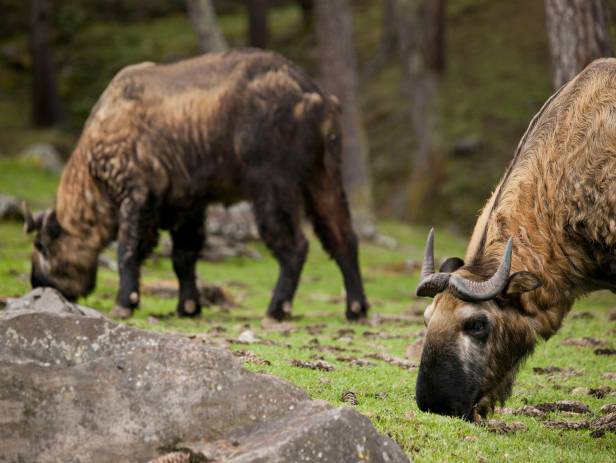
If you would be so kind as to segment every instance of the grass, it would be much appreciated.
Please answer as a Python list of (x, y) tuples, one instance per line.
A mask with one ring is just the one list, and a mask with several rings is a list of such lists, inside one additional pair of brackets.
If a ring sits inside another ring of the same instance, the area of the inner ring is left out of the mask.
[[(350, 324), (344, 321), (341, 278), (337, 269), (311, 236), (311, 249), (294, 306), (295, 320), (276, 329), (262, 324), (262, 319), (277, 273), (277, 265), (261, 244), (254, 245), (263, 256), (260, 260), (234, 258), (217, 263), (199, 263), (198, 273), (201, 280), (223, 287), (239, 304), (234, 308), (209, 307), (197, 321), (163, 316), (174, 311), (175, 300), (143, 294), (141, 309), (126, 323), (140, 328), (166, 332), (203, 333), (208, 340), (225, 344), (227, 339), (235, 339), (248, 328), (262, 339), (272, 341), (271, 345), (255, 344), (230, 344), (230, 348), (248, 350), (269, 361), (270, 365), (246, 364), (247, 368), (281, 377), (307, 390), (312, 398), (325, 400), (336, 406), (343, 406), (341, 395), (352, 390), (358, 398), (357, 410), (368, 416), (380, 432), (388, 434), (416, 461), (568, 461), (607, 462), (616, 460), (616, 440), (613, 433), (593, 439), (587, 431), (563, 431), (547, 428), (537, 418), (500, 414), (495, 417), (507, 422), (522, 421), (529, 429), (505, 435), (496, 435), (481, 427), (460, 420), (419, 412), (414, 401), (414, 386), (417, 369), (408, 370), (370, 357), (375, 366), (358, 367), (337, 359), (340, 355), (365, 358), (373, 352), (404, 358), (407, 346), (416, 342), (423, 327), (419, 314), (427, 302), (411, 297), (419, 274), (405, 263), (419, 260), (427, 230), (423, 227), (411, 227), (395, 222), (380, 223), (381, 231), (394, 237), (401, 243), (398, 249), (390, 250), (367, 244), (361, 246), (361, 261), (373, 314), (396, 317), (403, 321), (373, 324)], [(570, 399), (583, 400), (596, 415), (602, 405), (616, 402), (613, 392), (601, 400), (591, 396), (572, 397), (571, 390), (577, 386), (593, 387), (611, 384), (602, 374), (616, 370), (613, 358), (594, 355), (591, 348), (562, 345), (563, 339), (590, 336), (613, 342), (616, 323), (608, 321), (608, 312), (616, 303), (614, 296), (608, 293), (598, 293), (578, 302), (559, 333), (548, 342), (542, 343), (520, 372), (508, 407)], [(18, 296), (28, 291), (30, 239), (22, 233), (21, 223), (0, 223), (0, 296)], [(57, 177), (23, 161), (0, 160), (0, 193), (21, 195), (40, 207), (51, 204)], [(112, 306), (118, 278), (116, 272), (100, 268), (97, 291), (80, 302), (107, 313)], [(150, 286), (175, 281), (169, 258), (152, 258), (145, 265), (142, 284)], [(439, 230), (437, 238), (437, 252), (442, 256), (463, 253), (465, 239)], [(313, 360), (317, 354), (336, 367), (334, 371), (326, 372), (290, 366), (290, 360)], [(533, 367), (573, 368), (582, 374), (577, 376), (534, 374)], [(315, 338), (320, 346), (337, 346), (349, 352), (319, 351)], [(576, 318), (571, 315), (588, 311), (593, 318)], [(550, 418), (577, 419), (554, 412)], [(108, 250), (106, 257), (115, 258)]]

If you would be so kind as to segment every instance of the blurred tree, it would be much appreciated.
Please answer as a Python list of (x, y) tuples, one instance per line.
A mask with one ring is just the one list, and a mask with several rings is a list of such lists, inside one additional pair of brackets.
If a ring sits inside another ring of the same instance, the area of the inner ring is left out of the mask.
[(348, 0), (315, 0), (316, 22), (316, 29), (319, 53), (321, 78), (325, 90), (338, 98), (342, 107), (343, 153), (343, 163), (342, 170), (345, 187), (351, 206), (356, 231), (363, 236), (373, 235), (375, 231), (370, 177), (368, 163), (368, 145), (358, 102), (358, 87), (357, 66), (353, 38), (352, 14)]
[(212, 4), (211, 0), (187, 0), (187, 9), (189, 18), (197, 36), (199, 44), (200, 50), (204, 53), (227, 50), (228, 46), (224, 37), (218, 25), (215, 11)]
[(309, 29), (312, 23), (313, 12), (314, 8), (314, 0), (297, 0), (299, 4), (302, 11), (302, 16), (303, 24), (305, 29)]
[(558, 88), (572, 78), (594, 59), (614, 55), (608, 25), (608, 8), (605, 0), (545, 0), (547, 27), (552, 63), (552, 78), (554, 86)]
[(247, 0), (249, 25), (248, 32), (248, 42), (251, 46), (261, 48), (266, 48), (269, 34), (268, 27), (268, 0)]
[(382, 67), (386, 63), (388, 58), (396, 51), (397, 45), (397, 35), (395, 9), (396, 11), (396, 0), (384, 0), (383, 3), (381, 25), (381, 35), (378, 47), (372, 58), (368, 62), (364, 67), (362, 78), (367, 79)]
[(60, 105), (53, 59), (51, 29), (52, 15), (52, 0), (29, 0), (29, 44), (32, 61), (32, 123), (39, 127), (48, 127), (58, 123), (60, 119)]
[(444, 36), (445, 0), (395, 0), (395, 16), (397, 20), (398, 45), (403, 71), (403, 89), (409, 101), (410, 116), (416, 147), (411, 163), (412, 172), (408, 189), (408, 200), (403, 206), (406, 210), (404, 215), (415, 221), (427, 221), (431, 219), (433, 198), (438, 194), (444, 178), (444, 165), (439, 152), (437, 109), (437, 92), (439, 77), (445, 68), (444, 49)]

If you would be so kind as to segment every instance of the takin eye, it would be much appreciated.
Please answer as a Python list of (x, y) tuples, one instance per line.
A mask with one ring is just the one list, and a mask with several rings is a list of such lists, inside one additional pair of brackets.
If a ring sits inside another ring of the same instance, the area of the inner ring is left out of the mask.
[(470, 318), (465, 321), (463, 327), (464, 332), (469, 335), (479, 339), (484, 340), (488, 337), (490, 330), (490, 325), (488, 320), (485, 315), (481, 315), (474, 317)]
[(36, 250), (46, 257), (47, 251), (46, 247), (45, 246), (39, 238), (37, 238), (34, 242), (34, 246)]

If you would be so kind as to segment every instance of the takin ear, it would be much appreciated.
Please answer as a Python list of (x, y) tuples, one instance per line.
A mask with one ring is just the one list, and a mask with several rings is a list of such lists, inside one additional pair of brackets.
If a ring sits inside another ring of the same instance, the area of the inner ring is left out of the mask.
[(450, 257), (443, 262), (440, 267), (439, 272), (446, 273), (452, 273), (464, 265), (464, 261), (457, 257)]
[(515, 273), (510, 276), (503, 292), (504, 296), (516, 296), (529, 291), (539, 288), (542, 284), (541, 280), (533, 273), (525, 271), (521, 271)]

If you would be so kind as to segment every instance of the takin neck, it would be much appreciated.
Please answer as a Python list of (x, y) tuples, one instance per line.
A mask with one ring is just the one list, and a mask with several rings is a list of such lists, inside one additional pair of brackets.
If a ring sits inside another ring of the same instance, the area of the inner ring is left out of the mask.
[[(559, 244), (552, 240), (540, 243), (538, 239), (530, 240), (523, 234), (514, 234), (514, 241), (512, 261), (510, 275), (520, 271), (526, 271), (534, 273), (542, 281), (542, 286), (537, 289), (522, 294), (517, 302), (521, 311), (530, 319), (532, 328), (538, 336), (547, 339), (557, 332), (570, 309), (577, 298), (597, 288), (589, 284), (587, 280), (566, 254)], [(485, 269), (492, 275), (498, 266), (506, 244), (508, 237), (485, 244), (481, 259), (475, 259), (473, 267)]]
[(65, 167), (62, 174), (57, 194), (56, 212), (59, 223), (71, 236), (79, 238), (79, 244), (83, 251), (89, 251), (91, 258), (96, 259), (100, 253), (113, 239), (116, 224), (111, 203), (93, 179), (89, 171), (85, 152), (78, 146)]

